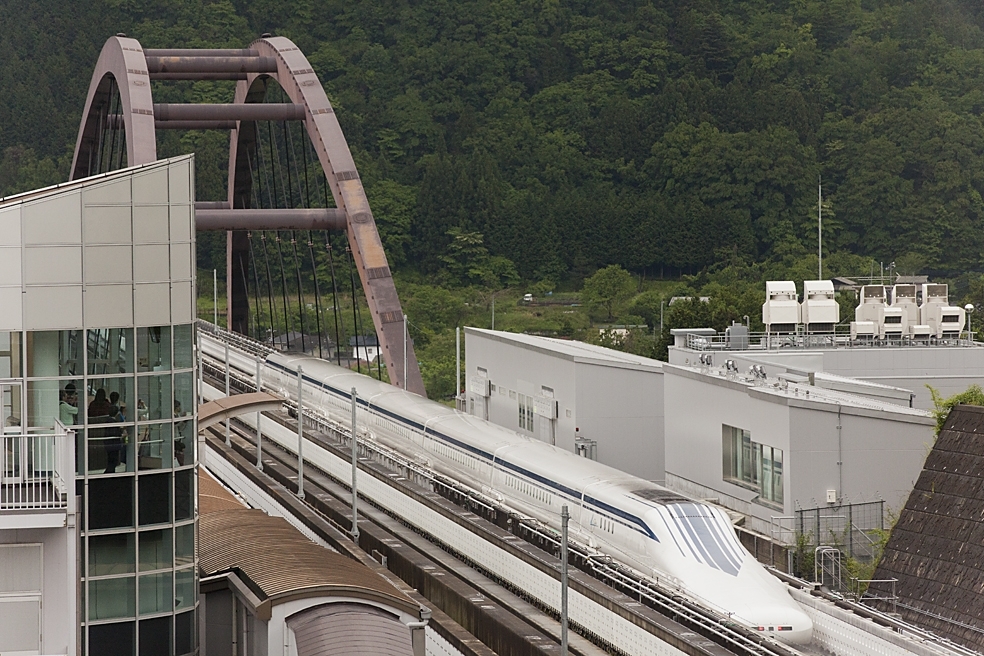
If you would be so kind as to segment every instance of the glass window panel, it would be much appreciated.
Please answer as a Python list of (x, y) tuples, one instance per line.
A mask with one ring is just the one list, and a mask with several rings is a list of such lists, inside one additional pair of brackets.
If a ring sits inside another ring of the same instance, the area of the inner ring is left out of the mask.
[(773, 500), (777, 503), (782, 504), (784, 500), (783, 487), (783, 452), (778, 449), (773, 449)]
[(195, 406), (194, 387), (194, 376), (192, 372), (174, 374), (174, 393), (173, 416), (176, 418), (191, 417)]
[(192, 324), (173, 326), (173, 336), (174, 350), (173, 355), (174, 369), (192, 368), (194, 357), (194, 328)]
[(161, 530), (140, 531), (139, 536), (139, 568), (141, 572), (173, 567), (172, 560), (172, 534), (171, 529), (159, 529)]
[(12, 332), (0, 331), (0, 378), (19, 378), (23, 376), (21, 343), (22, 345), (22, 333), (18, 332)]
[(87, 383), (87, 392), (86, 415), (88, 424), (117, 423), (134, 420), (126, 411), (132, 411), (133, 387), (133, 377), (118, 377), (116, 378), (90, 378)]
[(171, 616), (141, 620), (139, 626), (139, 656), (171, 656), (170, 636), (171, 632)]
[(135, 580), (133, 576), (128, 577), (96, 580), (89, 580), (88, 585), (88, 616), (90, 620), (97, 620), (124, 617), (132, 617), (135, 613)]
[(174, 619), (175, 625), (175, 654), (181, 656), (191, 652), (194, 638), (194, 630), (195, 624), (194, 619), (195, 615), (194, 611), (177, 614)]
[(172, 591), (172, 576), (171, 572), (139, 576), (139, 608), (142, 615), (171, 611), (173, 606)]
[(772, 447), (762, 445), (761, 449), (762, 457), (761, 455), (762, 473), (761, 480), (762, 488), (761, 493), (763, 498), (767, 500), (773, 500), (773, 489), (772, 485), (773, 481), (772, 470)]
[[(83, 428), (75, 427), (75, 472), (76, 476), (83, 476), (85, 472), (86, 451), (85, 432)], [(77, 479), (76, 486), (85, 482)]]
[(84, 386), (81, 381), (60, 381), (59, 386), (59, 419), (64, 426), (82, 425), (84, 412), (80, 412), (79, 398), (81, 390), (84, 390)]
[(194, 490), (194, 470), (190, 469), (186, 469), (175, 472), (175, 480), (174, 484), (175, 490), (175, 521), (192, 518), (193, 514), (193, 502), (195, 497)]
[(79, 412), (78, 399), (78, 392), (83, 386), (81, 381), (67, 381), (48, 380), (44, 381), (31, 381), (27, 383), (27, 402), (28, 426), (32, 428), (53, 428), (56, 420), (68, 420), (73, 423), (65, 425), (76, 425), (81, 423), (82, 418)]
[(88, 536), (88, 576), (102, 576), (131, 573), (135, 572), (135, 537), (133, 532), (126, 533)]
[(139, 524), (142, 526), (169, 522), (171, 518), (170, 508), (171, 504), (171, 473), (163, 473), (162, 474), (142, 475), (139, 480)]
[(195, 464), (195, 455), (196, 441), (192, 421), (186, 421), (176, 422), (174, 428), (174, 457), (176, 467)]
[(87, 370), (89, 375), (99, 375), (129, 373), (134, 372), (133, 333), (133, 328), (108, 329), (88, 330), (87, 335)]
[(195, 528), (195, 524), (186, 524), (175, 527), (175, 567), (180, 567), (194, 564)]
[(134, 655), (135, 637), (135, 621), (123, 622), (88, 626), (88, 653), (94, 656), (98, 655), (105, 656), (130, 656)]
[(82, 330), (68, 330), (66, 331), (38, 331), (28, 332), (26, 337), (27, 351), (27, 376), (32, 378), (47, 377), (73, 377), (82, 375)]
[(134, 471), (133, 445), (131, 436), (135, 434), (136, 428), (132, 425), (107, 425), (89, 429), (86, 442), (87, 470), (90, 475), (121, 473)]
[(2, 422), (0, 426), (0, 432), (11, 433), (20, 433), (21, 420), (24, 412), (23, 406), (24, 400), (23, 385), (17, 381), (0, 385), (0, 418)]
[(173, 408), (171, 404), (171, 376), (169, 375), (142, 376), (138, 378), (138, 397), (136, 415), (138, 421), (169, 419), (173, 416)]
[(136, 445), (139, 470), (147, 470), (167, 468), (172, 467), (172, 426), (168, 423), (138, 425), (137, 430), (138, 439)]
[(171, 369), (170, 346), (170, 326), (136, 328), (137, 354), (137, 368), (138, 372), (162, 371)]
[(134, 506), (133, 497), (133, 477), (119, 477), (92, 479), (88, 483), (88, 529), (104, 529), (120, 527), (132, 527)]
[(196, 599), (197, 591), (195, 568), (182, 569), (175, 572), (175, 593), (174, 606), (177, 610), (190, 608), (194, 607)]

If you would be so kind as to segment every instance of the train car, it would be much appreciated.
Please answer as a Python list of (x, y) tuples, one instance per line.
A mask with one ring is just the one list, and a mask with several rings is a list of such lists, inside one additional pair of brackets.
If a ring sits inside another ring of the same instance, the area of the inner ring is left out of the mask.
[[(316, 405), (342, 424), (348, 423), (351, 410), (351, 389), (356, 388), (361, 412), (367, 414), (370, 438), (502, 501), (505, 505), (559, 529), (561, 506), (567, 504), (571, 514), (570, 528), (575, 538), (641, 572), (675, 583), (706, 605), (750, 627), (793, 645), (811, 641), (812, 621), (788, 593), (782, 583), (763, 568), (739, 542), (731, 522), (721, 509), (688, 499), (668, 489), (386, 384), (315, 358), (274, 353), (267, 356), (263, 382), (288, 397), (296, 397), (297, 367), (302, 366), (306, 406)], [(230, 353), (230, 365), (252, 376), (255, 360)], [(202, 343), (206, 351), (218, 356), (222, 345), (206, 337)]]

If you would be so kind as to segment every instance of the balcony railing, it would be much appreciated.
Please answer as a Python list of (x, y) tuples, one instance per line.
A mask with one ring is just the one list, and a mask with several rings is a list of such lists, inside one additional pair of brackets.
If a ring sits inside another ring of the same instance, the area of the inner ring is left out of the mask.
[(707, 335), (693, 333), (686, 335), (686, 347), (692, 350), (705, 351), (749, 350), (751, 351), (795, 349), (829, 349), (918, 346), (923, 347), (980, 347), (981, 343), (974, 340), (975, 333), (964, 331), (957, 336), (940, 338), (932, 337), (920, 338), (909, 336), (882, 339), (861, 337), (856, 339), (851, 338), (849, 325), (837, 325), (832, 333), (803, 333), (785, 334), (749, 333), (736, 337), (723, 334)]
[(8, 511), (23, 511), (74, 510), (74, 433), (59, 424), (52, 432), (40, 434), (0, 434), (0, 513)]

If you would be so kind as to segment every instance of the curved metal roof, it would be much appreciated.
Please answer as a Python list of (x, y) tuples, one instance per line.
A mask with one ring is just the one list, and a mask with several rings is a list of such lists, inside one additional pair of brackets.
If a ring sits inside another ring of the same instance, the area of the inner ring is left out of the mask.
[(281, 517), (271, 517), (262, 511), (244, 507), (235, 497), (205, 473), (200, 472), (200, 510), (199, 565), (202, 578), (235, 571), (262, 601), (256, 612), (260, 619), (269, 619), (271, 607), (290, 600), (307, 597), (350, 597), (378, 603), (415, 616), (419, 616), (419, 605), (364, 565), (313, 543)]

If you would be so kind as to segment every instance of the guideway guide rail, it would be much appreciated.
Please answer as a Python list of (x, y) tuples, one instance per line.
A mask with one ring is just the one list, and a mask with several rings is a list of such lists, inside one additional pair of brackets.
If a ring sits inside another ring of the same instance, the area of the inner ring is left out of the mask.
[[(730, 625), (728, 620), (698, 608), (681, 597), (660, 590), (651, 584), (643, 586), (627, 580), (617, 581), (618, 577), (628, 578), (625, 572), (610, 564), (587, 558), (582, 558), (595, 573), (606, 574), (610, 580), (615, 579), (621, 590), (632, 590), (633, 599), (624, 595), (581, 572), (574, 572), (571, 585), (587, 592), (612, 613), (631, 618), (632, 622), (672, 644), (685, 653), (704, 654), (797, 654), (795, 650), (767, 640), (738, 626)], [(456, 522), (469, 524), (473, 532), (482, 533), (484, 538), (518, 554), (521, 558), (538, 562), (541, 567), (549, 568), (559, 581), (554, 555), (542, 551), (530, 543), (469, 513), (462, 513), (460, 507), (451, 505), (447, 500), (429, 490), (423, 491), (415, 485), (417, 491), (404, 491), (431, 505), (445, 504), (443, 512), (454, 516)], [(322, 433), (308, 433), (305, 441), (315, 443), (327, 450), (334, 450), (339, 458), (349, 459), (349, 448), (340, 448), (340, 442), (348, 439), (344, 427), (328, 424), (307, 410), (305, 417), (305, 425), (319, 424)], [(457, 495), (461, 501), (487, 515), (482, 499), (468, 497), (461, 486), (431, 474), (425, 484), (449, 496)], [(403, 476), (362, 458), (361, 468), (393, 486), (410, 487), (409, 481), (393, 480), (407, 476), (420, 479), (419, 472), (401, 467)], [(519, 516), (511, 516), (507, 523), (513, 525), (513, 530), (536, 540), (545, 547), (552, 548), (553, 530), (540, 526), (526, 526), (520, 531)], [(232, 386), (244, 392), (256, 390), (251, 377), (239, 375)], [(205, 371), (224, 380), (224, 366), (206, 362)], [(394, 453), (369, 454), (392, 461)], [(331, 441), (325, 433), (334, 434), (339, 441)], [(365, 444), (365, 450), (376, 449), (377, 445)], [(403, 465), (420, 469), (419, 465), (404, 462)], [(652, 612), (650, 605), (659, 609), (663, 615)], [(502, 581), (505, 585), (517, 586), (514, 582)], [(351, 522), (344, 513), (342, 523)], [(618, 649), (617, 645), (605, 646)]]
[[(303, 503), (333, 526), (351, 550), (358, 549), (384, 565), (454, 621), (489, 647), (491, 652), (503, 656), (547, 656), (558, 653), (558, 644), (549, 625), (552, 619), (500, 587), (407, 527), (365, 503), (361, 503), (359, 523), (360, 530), (359, 547), (349, 542), (350, 515), (347, 490), (316, 470), (305, 474), (307, 490)], [(296, 492), (296, 475), (291, 456), (275, 446), (269, 453), (264, 453), (264, 474), (273, 479), (272, 483), (289, 496)], [(256, 462), (246, 427), (236, 426), (230, 447), (226, 447), (221, 437), (208, 437), (208, 446), (250, 469)], [(582, 638), (571, 653), (580, 656), (599, 656), (604, 652)]]

